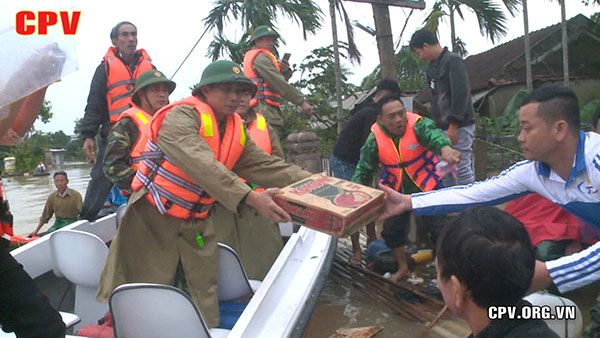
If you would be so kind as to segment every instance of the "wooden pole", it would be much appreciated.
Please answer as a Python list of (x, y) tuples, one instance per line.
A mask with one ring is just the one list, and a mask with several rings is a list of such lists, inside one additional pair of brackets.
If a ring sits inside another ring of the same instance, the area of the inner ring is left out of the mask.
[(531, 63), (530, 38), (528, 20), (527, 0), (523, 0), (522, 4), (523, 8), (524, 33), (525, 56), (526, 74), (527, 91), (530, 92), (533, 90), (532, 74)]
[(418, 337), (421, 338), (425, 337), (429, 332), (435, 325), (446, 311), (449, 308), (447, 307), (449, 306), (445, 305), (435, 318), (427, 325), (423, 331)]
[(337, 25), (335, 11), (335, 2), (341, 0), (329, 0), (329, 8), (332, 24), (333, 47), (334, 49), (335, 71), (335, 94), (337, 106), (336, 108), (337, 128), (337, 132), (339, 136), (342, 130), (342, 112), (341, 83), (341, 69), (339, 53), (339, 45), (337, 33)]
[(394, 48), (390, 20), (389, 9), (387, 5), (376, 4), (372, 4), (373, 14), (376, 32), (376, 38), (379, 55), (382, 79), (390, 79), (396, 81), (397, 77), (395, 62)]

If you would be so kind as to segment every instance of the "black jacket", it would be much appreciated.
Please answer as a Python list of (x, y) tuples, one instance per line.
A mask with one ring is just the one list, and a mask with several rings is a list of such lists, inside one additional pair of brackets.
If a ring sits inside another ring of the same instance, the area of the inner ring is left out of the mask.
[(441, 129), (446, 130), (450, 123), (456, 123), (461, 127), (470, 125), (474, 123), (474, 113), (471, 96), (471, 92), (465, 63), (459, 55), (450, 52), (445, 48), (438, 58), (429, 64), (427, 71), (427, 81), (431, 96), (431, 117), (436, 122), (436, 126)]
[(375, 104), (372, 102), (365, 105), (353, 114), (345, 127), (339, 135), (332, 154), (339, 159), (354, 165), (358, 163), (360, 156), (360, 151), (362, 146), (370, 133), (370, 128), (377, 118), (377, 113), (375, 109)]
[[(107, 100), (107, 76), (105, 63), (103, 60), (96, 69), (91, 83), (84, 115), (81, 126), (81, 133), (84, 138), (93, 138), (99, 132), (102, 139), (106, 140), (110, 127)], [(133, 73), (141, 55), (136, 52), (136, 57), (134, 57), (129, 67)], [(119, 56), (116, 57), (123, 61)]]
[[(504, 319), (500, 320), (492, 320), (490, 324), (486, 327), (476, 336), (470, 335), (469, 338), (549, 338), (560, 338), (557, 334), (549, 328), (547, 324), (542, 320), (513, 320)], [(524, 300), (517, 305), (517, 307), (528, 306), (533, 306), (528, 302)], [(520, 313), (519, 309), (516, 313)]]

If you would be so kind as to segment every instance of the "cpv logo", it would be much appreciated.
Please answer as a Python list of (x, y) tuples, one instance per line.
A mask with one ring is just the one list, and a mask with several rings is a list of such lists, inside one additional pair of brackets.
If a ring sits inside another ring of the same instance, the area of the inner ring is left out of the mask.
[(594, 188), (589, 182), (583, 181), (585, 182), (582, 182), (577, 186), (579, 191), (585, 194), (594, 194), (598, 192), (598, 189)]

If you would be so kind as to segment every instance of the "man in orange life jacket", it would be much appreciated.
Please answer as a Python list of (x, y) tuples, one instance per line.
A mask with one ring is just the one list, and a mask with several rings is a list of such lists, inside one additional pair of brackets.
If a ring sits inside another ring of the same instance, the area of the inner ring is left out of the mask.
[(10, 238), (13, 234), (12, 223), (12, 216), (9, 211), (8, 204), (4, 197), (2, 186), (0, 181), (0, 324), (4, 332), (14, 332), (17, 337), (64, 337), (66, 328), (58, 311), (53, 308), (46, 296), (42, 294), (33, 280), (24, 270), (22, 266), (14, 259), (9, 250)]
[(244, 94), (237, 112), (242, 117), (247, 128), (250, 136), (257, 146), (268, 154), (282, 158), (284, 158), (284, 155), (281, 143), (276, 133), (271, 125), (263, 114), (254, 110), (250, 105), (252, 97), (249, 92)]
[(108, 135), (108, 142), (103, 163), (104, 174), (128, 197), (131, 193), (131, 184), (140, 160), (140, 155), (146, 145), (149, 133), (149, 128), (152, 117), (158, 110), (169, 103), (169, 96), (176, 87), (175, 82), (167, 79), (163, 73), (157, 70), (150, 70), (140, 75), (136, 81), (135, 89), (132, 98), (134, 106), (122, 113)]
[[(111, 30), (110, 37), (114, 47), (110, 47), (96, 70), (92, 80), (81, 128), (81, 132), (84, 138), (83, 150), (90, 162), (95, 163), (91, 173), (91, 179), (88, 184), (80, 217), (91, 221), (95, 220), (99, 211), (102, 207), (112, 187), (112, 182), (103, 174), (102, 166), (109, 128), (116, 122), (120, 114), (132, 106), (131, 96), (133, 92), (135, 80), (143, 73), (154, 68), (148, 55), (144, 49), (137, 50), (137, 29), (132, 23), (124, 21), (119, 23)], [(95, 155), (95, 148), (94, 139), (99, 132), (98, 151)]]
[(304, 94), (287, 82), (287, 78), (283, 75), (289, 67), (286, 61), (280, 63), (273, 53), (275, 42), (280, 35), (270, 27), (266, 26), (259, 26), (254, 31), (250, 41), (254, 46), (244, 54), (243, 68), (244, 74), (256, 84), (258, 89), (256, 94), (249, 104), (254, 110), (264, 115), (273, 128), (276, 134), (275, 136), (279, 139), (281, 135), (281, 129), (284, 124), (284, 120), (280, 107), (280, 103), (282, 98), (300, 107), (303, 113), (309, 118), (313, 112), (313, 107), (305, 98)]
[[(389, 95), (378, 101), (376, 109), (379, 115), (376, 123), (371, 127), (372, 131), (365, 142), (352, 181), (365, 185), (370, 185), (373, 181), (373, 177), (378, 171), (380, 175), (380, 183), (398, 191), (407, 191), (416, 192), (433, 190), (440, 186), (440, 177), (435, 171), (435, 165), (439, 162), (436, 153), (441, 155), (441, 159), (451, 164), (455, 164), (459, 161), (460, 153), (451, 147), (452, 143), (445, 135), (442, 130), (435, 128), (434, 122), (411, 112), (407, 112), (399, 96)], [(396, 282), (409, 272), (406, 255), (404, 249), (410, 217), (409, 213), (385, 220), (381, 234), (387, 245), (392, 251), (400, 268), (389, 278)], [(354, 255), (360, 257), (361, 252), (357, 233), (352, 236)]]
[[(272, 222), (259, 215), (256, 209), (243, 205), (239, 208), (237, 213), (233, 213), (218, 203), (214, 212), (214, 223), (219, 225), (216, 229), (217, 242), (226, 244), (231, 247), (238, 253), (248, 277), (255, 280), (263, 280), (272, 265), (283, 247), (283, 243), (278, 224)], [(252, 93), (247, 91), (242, 98), (237, 112), (244, 120), (249, 135), (257, 146), (270, 155), (283, 158), (283, 152), (278, 138), (274, 137), (271, 127), (262, 114), (256, 112), (249, 106), (249, 102), (252, 97)], [(247, 182), (252, 187), (256, 187), (253, 183)], [(258, 191), (263, 188), (256, 188)]]
[(215, 202), (220, 203), (233, 213), (243, 204), (253, 207), (264, 217), (274, 222), (290, 221), (290, 216), (272, 201), (272, 197), (279, 189), (268, 189), (262, 193), (254, 191), (238, 177), (243, 177), (263, 187), (282, 187), (311, 175), (298, 167), (285, 163), (282, 159), (266, 154), (250, 139), (239, 115), (235, 113), (245, 92), (255, 92), (255, 86), (242, 72), (240, 66), (230, 61), (213, 62), (203, 71), (201, 79), (191, 96), (162, 108), (153, 117), (148, 141), (132, 185), (133, 192), (116, 236), (111, 245), (98, 292), (98, 301), (107, 301), (112, 291), (121, 284), (133, 282), (149, 282), (173, 285), (178, 265), (183, 272), (191, 297), (211, 328), (219, 325), (217, 272), (218, 268), (217, 244), (211, 213)]

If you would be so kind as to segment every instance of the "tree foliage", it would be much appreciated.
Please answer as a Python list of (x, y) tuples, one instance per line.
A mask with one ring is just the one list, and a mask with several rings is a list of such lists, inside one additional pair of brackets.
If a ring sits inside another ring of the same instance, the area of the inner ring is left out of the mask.
[[(314, 34), (321, 28), (323, 13), (317, 4), (312, 0), (217, 0), (214, 7), (203, 20), (206, 28), (211, 31), (216, 29), (217, 33), (210, 45), (207, 54), (214, 61), (226, 54), (234, 61), (239, 63), (243, 58), (243, 54), (249, 47), (248, 39), (253, 29), (261, 25), (266, 25), (277, 28), (275, 23), (278, 17), (283, 17), (294, 22), (302, 27), (304, 39), (310, 34)], [(236, 42), (228, 40), (223, 33), (225, 24), (235, 21), (240, 22), (245, 34)]]
[(48, 123), (53, 116), (53, 114), (51, 110), (52, 108), (50, 101), (44, 100), (42, 106), (41, 104), (40, 111), (38, 117), (41, 121), (41, 122), (45, 124)]
[[(297, 88), (301, 88), (304, 92), (308, 92), (307, 98), (314, 106), (314, 114), (310, 122), (291, 105), (285, 105), (283, 109), (285, 123), (282, 137), (286, 137), (289, 133), (301, 130), (312, 130), (319, 136), (321, 143), (321, 148), (324, 154), (329, 154), (337, 138), (337, 123), (336, 112), (333, 106), (335, 91), (335, 64), (332, 46), (328, 46), (315, 49), (303, 60), (296, 71), (300, 71), (302, 76), (300, 80), (294, 83)], [(345, 99), (359, 88), (347, 82), (348, 69), (342, 69), (342, 95)], [(339, 53), (343, 59), (348, 59), (347, 51), (348, 45), (340, 42), (340, 49), (346, 53)]]
[(81, 161), (85, 158), (82, 150), (83, 142), (80, 138), (73, 140), (62, 131), (46, 133), (39, 131), (33, 131), (30, 135), (26, 136), (24, 140), (19, 144), (15, 146), (4, 146), (0, 147), (0, 157), (15, 156), (15, 170), (20, 173), (31, 172), (39, 163), (44, 161), (45, 157), (45, 152), (51, 149), (66, 149), (66, 160), (75, 161)]
[(302, 27), (304, 39), (306, 39), (308, 34), (314, 34), (321, 26), (322, 12), (318, 5), (312, 0), (264, 0), (260, 1), (252, 0), (217, 0), (214, 7), (203, 20), (207, 28), (211, 30), (216, 28), (219, 33), (223, 33), (224, 24), (233, 20), (240, 20), (245, 31), (252, 27), (256, 27), (260, 25), (266, 25), (275, 27), (274, 22), (280, 15), (289, 19)]
[[(401, 90), (405, 92), (414, 92), (422, 90), (425, 86), (426, 70), (428, 66), (427, 62), (420, 59), (416, 53), (412, 52), (408, 46), (403, 46), (396, 55), (396, 67), (398, 76), (398, 80)], [(377, 66), (370, 75), (364, 78), (361, 84), (361, 89), (365, 90), (369, 90), (375, 87), (381, 78), (379, 65)]]
[(334, 2), (335, 7), (342, 18), (345, 25), (348, 46), (347, 51), (349, 58), (351, 62), (360, 64), (361, 60), (361, 54), (356, 45), (354, 37), (354, 32), (352, 23), (343, 3), (341, 0), (329, 0)]
[[(481, 34), (488, 37), (494, 43), (506, 34), (506, 17), (496, 0), (437, 0), (432, 7), (432, 11), (429, 13), (424, 22), (424, 28), (434, 33), (438, 33), (440, 22), (448, 16), (451, 28), (451, 41), (453, 51), (457, 42), (454, 27), (454, 19), (457, 14), (464, 21), (465, 10), (471, 12), (476, 16)], [(501, 0), (500, 3), (514, 16), (518, 11), (522, 0)]]

